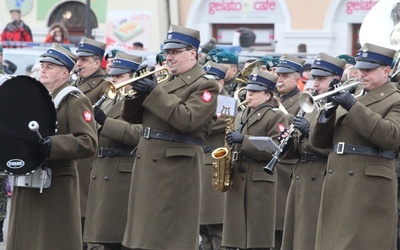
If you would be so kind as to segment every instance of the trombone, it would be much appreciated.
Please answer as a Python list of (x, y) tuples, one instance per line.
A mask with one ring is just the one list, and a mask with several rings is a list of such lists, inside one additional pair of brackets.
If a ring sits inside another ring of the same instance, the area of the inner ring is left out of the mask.
[(313, 97), (310, 93), (304, 92), (300, 94), (298, 101), (299, 101), (299, 105), (304, 112), (309, 113), (316, 109), (319, 111), (328, 110), (337, 106), (331, 102), (327, 102), (327, 97), (331, 96), (339, 92), (351, 89), (357, 87), (357, 85), (361, 85), (361, 89), (357, 95), (353, 94), (354, 97), (357, 98), (363, 95), (363, 89), (362, 82), (357, 79), (353, 78), (341, 84), (334, 86), (334, 89), (325, 93)]

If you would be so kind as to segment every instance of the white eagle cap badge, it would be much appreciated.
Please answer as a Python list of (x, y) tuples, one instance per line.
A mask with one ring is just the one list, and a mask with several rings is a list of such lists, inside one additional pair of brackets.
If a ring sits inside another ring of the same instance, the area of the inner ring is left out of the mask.
[(208, 72), (211, 68), (212, 67), (210, 62), (206, 62), (208, 63), (205, 65)]
[(258, 71), (257, 67), (256, 69), (253, 70), (251, 74), (252, 78), (250, 79), (253, 81), (257, 81)]

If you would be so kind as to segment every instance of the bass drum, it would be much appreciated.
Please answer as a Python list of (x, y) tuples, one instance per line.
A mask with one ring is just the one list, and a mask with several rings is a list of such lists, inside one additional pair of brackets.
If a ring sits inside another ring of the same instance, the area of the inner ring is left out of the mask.
[(18, 175), (31, 173), (44, 164), (45, 158), (43, 154), (41, 154), (36, 145), (40, 138), (37, 132), (31, 130), (29, 123), (35, 121), (39, 126), (38, 130), (42, 137), (54, 135), (56, 130), (56, 113), (54, 105), (50, 95), (46, 88), (37, 80), (29, 76), (16, 76), (0, 75), (0, 153), (0, 168), (4, 170), (6, 174), (13, 174)]

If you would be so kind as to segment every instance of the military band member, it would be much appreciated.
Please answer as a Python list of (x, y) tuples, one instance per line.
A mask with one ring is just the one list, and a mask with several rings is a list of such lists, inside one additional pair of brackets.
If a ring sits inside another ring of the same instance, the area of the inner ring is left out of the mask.
[[(216, 250), (220, 248), (222, 241), (223, 218), (224, 208), (225, 194), (221, 192), (214, 190), (212, 186), (212, 174), (213, 172), (212, 165), (216, 160), (210, 155), (216, 148), (224, 146), (226, 129), (226, 117), (219, 117), (214, 125), (213, 125), (211, 133), (206, 139), (204, 143), (205, 163), (202, 175), (202, 184), (200, 208), (200, 233), (203, 250)], [(225, 96), (229, 96), (223, 87), (225, 75), (228, 69), (228, 68), (223, 65), (208, 61), (203, 68), (207, 74), (214, 77), (219, 88), (219, 94)], [(233, 110), (231, 115), (233, 116)]]
[(206, 57), (209, 52), (213, 49), (215, 49), (216, 45), (216, 39), (214, 38), (210, 38), (210, 40), (205, 43), (201, 46), (201, 48), (199, 52), (199, 62), (202, 66), (203, 65), (207, 62)]
[[(300, 109), (298, 99), (301, 93), (298, 87), (298, 82), (301, 81), (302, 68), (305, 62), (305, 60), (289, 55), (283, 54), (280, 59), (275, 72), (278, 76), (276, 87), (283, 111), (287, 113), (286, 117), (290, 125), (293, 121), (294, 117), (299, 113)], [(297, 161), (298, 161), (298, 157), (289, 154), (282, 157), (276, 164), (276, 170), (278, 178), (277, 208), (276, 219), (276, 240), (275, 249), (279, 249), (282, 241), (284, 220), (287, 197), (291, 181), (290, 176)]]
[(299, 58), (291, 55), (284, 54), (280, 59), (279, 63), (276, 68), (275, 72), (278, 76), (278, 81), (276, 87), (277, 92), (281, 102), (283, 106), (289, 114), (296, 115), (299, 111), (298, 98), (301, 92), (297, 86), (297, 84), (300, 79), (302, 71), (302, 68), (305, 62), (305, 60)]
[(104, 57), (106, 61), (106, 67), (104, 71), (108, 74), (113, 64), (113, 62), (116, 56), (119, 51), (120, 50), (114, 49), (111, 50), (107, 53), (106, 54)]
[(238, 67), (238, 56), (235, 54), (230, 52), (222, 51), (215, 50), (215, 54), (211, 56), (211, 60), (215, 62), (223, 65), (228, 68), (224, 81), (225, 83), (224, 87), (228, 94), (233, 97), (235, 90), (241, 87), (235, 82), (236, 78), (236, 77), (239, 72)]
[(275, 71), (279, 63), (279, 59), (278, 58), (270, 57), (262, 57), (259, 59), (262, 63), (261, 64), (260, 70), (262, 70), (276, 75)]
[(156, 63), (155, 67), (156, 69), (162, 66), (166, 65), (167, 61), (166, 63), (166, 58), (163, 52), (161, 52), (157, 54), (156, 57)]
[[(102, 60), (105, 50), (106, 44), (83, 36), (76, 51), (79, 58), (76, 63), (75, 68), (79, 69), (78, 78), (73, 84), (75, 86), (83, 92), (90, 100), (93, 106), (103, 95), (103, 88), (109, 84), (110, 84), (106, 79), (106, 75), (101, 68)], [(92, 157), (78, 160), (79, 183), (80, 187), (80, 201), (82, 221), (82, 230), (84, 230), (84, 223), (86, 211), (87, 198), (88, 194), (90, 179), (90, 167), (93, 161), (94, 154)]]
[[(324, 172), (326, 165), (329, 149), (319, 149), (312, 145), (309, 139), (309, 131), (314, 129), (313, 124), (315, 124), (319, 111), (315, 109), (310, 113), (305, 114), (304, 117), (300, 116), (295, 117), (293, 124), (297, 131), (294, 135), (294, 147), (288, 147), (295, 152), (286, 152), (286, 154), (291, 153), (300, 156), (291, 175), (291, 183), (288, 195), (285, 214), (282, 246), (281, 250), (308, 249), (315, 249), (315, 242), (318, 214), (321, 198), (322, 186), (324, 178)], [(345, 61), (322, 53), (320, 53), (312, 65), (310, 73), (314, 79), (315, 97), (328, 91), (331, 82), (335, 79), (339, 81), (344, 71), (345, 65)]]
[(78, 75), (78, 79), (73, 84), (80, 89), (91, 101), (93, 105), (98, 99), (100, 99), (103, 93), (103, 88), (106, 81), (105, 79), (106, 75), (104, 71), (101, 68), (102, 59), (104, 55), (105, 51), (106, 44), (83, 36), (79, 43), (76, 51), (79, 58), (75, 67), (79, 69)]
[(252, 249), (267, 249), (274, 246), (275, 234), (275, 219), (277, 184), (277, 174), (271, 175), (266, 173), (263, 169), (272, 158), (272, 154), (258, 150), (249, 139), (250, 136), (268, 136), (276, 141), (282, 127), (288, 125), (284, 114), (277, 108), (278, 104), (274, 97), (273, 91), (278, 77), (262, 71), (257, 71), (250, 75), (248, 84), (246, 87), (247, 91), (246, 98), (249, 102), (247, 107), (240, 118), (240, 126), (237, 131), (227, 133), (226, 140), (228, 144), (234, 144), (234, 150), (240, 154), (237, 160), (233, 162), (233, 171), (232, 175), (233, 185), (231, 189), (226, 192), (224, 223), (222, 245), (229, 248)]
[(360, 79), (366, 93), (357, 99), (347, 91), (338, 92), (329, 99), (340, 106), (335, 110), (321, 111), (314, 130), (310, 135), (312, 144), (320, 148), (330, 148), (331, 152), (328, 157), (326, 175), (323, 188), (317, 228), (316, 249), (361, 249), (365, 250), (380, 249), (396, 249), (396, 226), (397, 218), (396, 201), (397, 185), (394, 162), (400, 146), (400, 93), (395, 83), (390, 81), (391, 66), (396, 51), (372, 44), (366, 43), (360, 50), (356, 65)]
[[(51, 185), (41, 193), (37, 189), (21, 187), (14, 187), (11, 203), (11, 212), (8, 232), (7, 249), (21, 250), (26, 249), (82, 249), (82, 242), (79, 200), (79, 184), (76, 159), (92, 156), (97, 149), (97, 139), (94, 120), (92, 116), (92, 106), (89, 99), (77, 90), (64, 96), (57, 111), (58, 128), (56, 134), (45, 138), (39, 141), (38, 146), (41, 152), (45, 155), (48, 167), (52, 170)], [(41, 82), (47, 89), (54, 100), (68, 86), (67, 79), (77, 59), (76, 56), (56, 43), (44, 54), (42, 59)]]
[[(95, 119), (101, 126), (99, 133), (99, 147), (96, 156), (92, 165), (85, 224), (84, 237), (84, 242), (87, 242), (88, 249), (123, 249), (122, 242), (127, 216), (130, 182), (134, 158), (133, 150), (137, 145), (139, 141), (139, 135), (141, 131), (141, 126), (132, 124), (122, 120), (121, 115), (121, 111), (124, 97), (118, 96), (106, 113), (98, 107), (94, 107)], [(120, 52), (118, 52), (114, 60), (109, 72), (110, 79), (115, 85), (132, 79), (142, 60), (140, 57)], [(125, 93), (130, 90), (131, 86), (127, 83)]]
[(357, 78), (358, 74), (358, 72), (356, 68), (354, 67), (356, 63), (355, 57), (344, 54), (337, 56), (337, 58), (344, 60), (346, 63), (345, 69), (343, 74), (341, 78), (341, 82), (344, 82), (350, 79), (354, 79)]
[(202, 67), (197, 61), (200, 38), (200, 31), (180, 26), (171, 25), (163, 47), (171, 76), (158, 85), (155, 76), (151, 79), (145, 78), (132, 84), (132, 88), (141, 93), (131, 99), (125, 100), (123, 117), (131, 118), (131, 113), (138, 114), (142, 112), (144, 133), (139, 142), (132, 174), (127, 224), (124, 237), (123, 245), (130, 248), (149, 249), (198, 249), (199, 239), (200, 182), (204, 159), (203, 142), (206, 136), (210, 133), (212, 124), (216, 121), (217, 98), (219, 90), (214, 80), (208, 78)]

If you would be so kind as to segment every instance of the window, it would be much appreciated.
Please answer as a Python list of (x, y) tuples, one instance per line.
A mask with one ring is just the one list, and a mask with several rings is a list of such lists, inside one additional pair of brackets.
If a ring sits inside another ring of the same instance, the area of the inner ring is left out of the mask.
[[(70, 1), (61, 4), (55, 9), (51, 16), (49, 20), (48, 26), (50, 27), (53, 23), (58, 22), (63, 23), (67, 27), (69, 34), (69, 38), (72, 44), (76, 45), (80, 42), (81, 37), (85, 35), (86, 5), (82, 3), (78, 2), (70, 2)], [(90, 9), (90, 33), (93, 28), (97, 28), (98, 24), (96, 15)]]
[(217, 44), (224, 45), (231, 45), (233, 41), (236, 30), (243, 27), (251, 29), (256, 35), (255, 43), (253, 47), (258, 50), (273, 51), (275, 43), (274, 34), (274, 24), (213, 24), (212, 29), (213, 37), (215, 37), (217, 41)]

